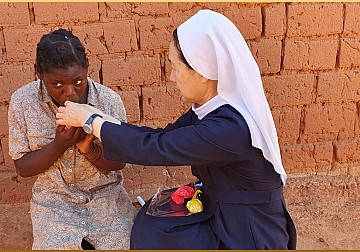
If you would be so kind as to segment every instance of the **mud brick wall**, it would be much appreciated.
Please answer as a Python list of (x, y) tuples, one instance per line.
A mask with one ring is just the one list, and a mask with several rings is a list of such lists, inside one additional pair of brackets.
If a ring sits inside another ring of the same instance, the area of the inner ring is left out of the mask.
[[(31, 187), (35, 178), (22, 178), (16, 175), (13, 163), (8, 154), (8, 135), (7, 112), (10, 97), (13, 91), (36, 78), (34, 70), (35, 49), (41, 35), (59, 27), (68, 28), (84, 42), (90, 61), (90, 76), (119, 93), (125, 103), (129, 122), (139, 125), (164, 126), (189, 108), (189, 104), (182, 100), (176, 87), (169, 79), (168, 49), (172, 30), (200, 9), (208, 8), (222, 13), (233, 20), (244, 36), (261, 70), (265, 91), (272, 110), (279, 137), (284, 165), (290, 177), (314, 175), (331, 176), (360, 176), (360, 128), (359, 124), (360, 96), (360, 3), (169, 3), (163, 2), (145, 3), (95, 3), (77, 3), (1, 2), (0, 7), (0, 198), (0, 204), (27, 203), (31, 196)], [(133, 198), (140, 194), (146, 199), (160, 187), (179, 185), (194, 180), (188, 167), (152, 167), (129, 165), (124, 170), (126, 187)]]

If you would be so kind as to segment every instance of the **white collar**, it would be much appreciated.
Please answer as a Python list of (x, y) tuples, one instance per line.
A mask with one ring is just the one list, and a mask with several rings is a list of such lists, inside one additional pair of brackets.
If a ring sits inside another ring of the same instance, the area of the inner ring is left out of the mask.
[(194, 107), (194, 103), (192, 106), (192, 109), (197, 116), (199, 120), (203, 119), (206, 115), (223, 105), (224, 105), (228, 103), (222, 99), (219, 95), (217, 95), (211, 99), (201, 106), (197, 108)]

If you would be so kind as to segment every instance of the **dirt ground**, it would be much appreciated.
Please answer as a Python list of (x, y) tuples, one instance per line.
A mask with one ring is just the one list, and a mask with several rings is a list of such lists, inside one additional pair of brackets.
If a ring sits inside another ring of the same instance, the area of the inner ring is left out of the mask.
[[(312, 177), (305, 177), (289, 178), (287, 185), (284, 191), (288, 209), (296, 225), (298, 234), (298, 244), (297, 249), (302, 250), (360, 250), (360, 177), (340, 177), (314, 176)], [(29, 203), (6, 205), (0, 205), (0, 249), (13, 250), (26, 249), (30, 249), (32, 240), (31, 233), (31, 221), (28, 213), (29, 209)]]
[(360, 250), (360, 177), (318, 177), (312, 177), (289, 179), (288, 186), (285, 190), (288, 209), (297, 227), (298, 241), (297, 249), (304, 250)]

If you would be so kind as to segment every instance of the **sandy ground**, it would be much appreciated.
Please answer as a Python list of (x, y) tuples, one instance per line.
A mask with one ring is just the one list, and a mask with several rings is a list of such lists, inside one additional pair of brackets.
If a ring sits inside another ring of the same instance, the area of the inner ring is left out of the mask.
[(285, 188), (288, 209), (297, 227), (298, 239), (298, 244), (297, 249), (304, 250), (360, 250), (360, 177), (314, 177), (312, 178), (298, 178), (289, 180), (289, 188)]
[[(302, 250), (360, 250), (360, 178), (348, 177), (327, 177), (316, 176), (312, 177), (306, 177), (290, 178), (285, 189), (285, 196), (287, 203), (288, 209), (296, 225), (298, 234), (298, 245), (297, 249)], [(31, 223), (29, 215), (29, 203), (13, 204), (0, 205), (0, 249), (12, 250), (31, 249), (32, 236), (31, 235)]]

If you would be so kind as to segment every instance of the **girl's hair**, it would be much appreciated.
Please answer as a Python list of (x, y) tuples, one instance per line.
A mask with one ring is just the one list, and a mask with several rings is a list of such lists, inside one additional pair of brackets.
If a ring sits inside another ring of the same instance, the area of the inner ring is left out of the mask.
[(181, 49), (179, 41), (177, 31), (177, 27), (175, 30), (174, 28), (173, 35), (173, 40), (176, 47), (179, 53), (180, 60), (191, 69), (192, 69), (192, 68), (187, 61), (184, 56)]
[(85, 52), (85, 48), (77, 37), (73, 35), (70, 31), (61, 28), (41, 37), (40, 41), (37, 45), (36, 58), (36, 69), (38, 73), (43, 73), (47, 72), (51, 69), (66, 68), (70, 66), (77, 65), (87, 68), (89, 65), (88, 59)]

